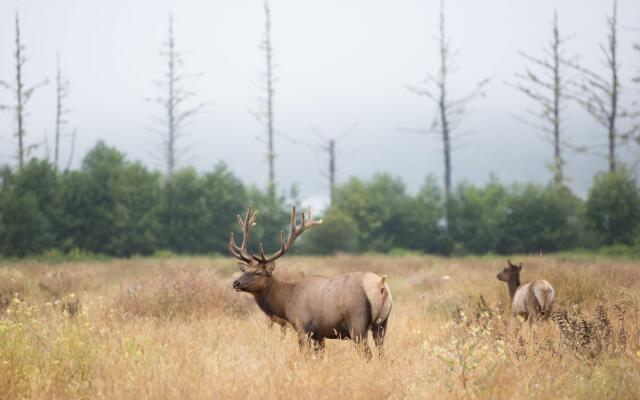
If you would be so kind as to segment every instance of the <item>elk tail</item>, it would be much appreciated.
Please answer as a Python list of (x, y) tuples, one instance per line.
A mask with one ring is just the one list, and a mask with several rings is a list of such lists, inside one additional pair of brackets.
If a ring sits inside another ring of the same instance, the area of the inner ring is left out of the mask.
[(550, 311), (551, 305), (553, 301), (555, 293), (553, 288), (548, 286), (544, 286), (534, 290), (534, 294), (540, 306), (540, 310), (542, 314), (546, 314)]
[(379, 283), (379, 291), (381, 298), (379, 311), (377, 316), (373, 320), (374, 323), (378, 324), (382, 322), (387, 318), (390, 311), (390, 306), (387, 311), (387, 302), (390, 295), (389, 291), (386, 285), (387, 276), (383, 275)]

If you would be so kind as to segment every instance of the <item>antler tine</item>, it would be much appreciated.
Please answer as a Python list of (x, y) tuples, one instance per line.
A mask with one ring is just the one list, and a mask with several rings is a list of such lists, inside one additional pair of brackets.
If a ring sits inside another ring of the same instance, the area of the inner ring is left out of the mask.
[(299, 228), (296, 224), (296, 210), (294, 205), (291, 212), (290, 233), (289, 238), (285, 242), (285, 235), (284, 231), (281, 231), (281, 247), (277, 252), (267, 257), (264, 253), (261, 245), (261, 252), (260, 259), (253, 257), (262, 262), (272, 262), (286, 253), (291, 248), (297, 237), (307, 229), (313, 226), (321, 224), (323, 220), (313, 221), (312, 219), (310, 206), (307, 210), (308, 214), (308, 219), (306, 221), (305, 210), (302, 211), (301, 216), (301, 224)]
[(322, 219), (315, 221), (312, 220), (312, 218), (311, 207), (309, 206), (307, 210), (308, 212), (308, 216), (309, 220), (313, 225), (317, 225), (322, 223), (323, 221)]
[(247, 249), (250, 235), (250, 228), (255, 225), (255, 216), (258, 212), (253, 212), (252, 206), (249, 206), (244, 221), (238, 213), (237, 220), (241, 228), (243, 238), (241, 246), (237, 246), (233, 233), (231, 233), (229, 241), (229, 249), (233, 256), (247, 263), (251, 262), (253, 259), (252, 255), (248, 253)]
[(264, 249), (262, 241), (259, 245), (259, 250), (260, 256), (264, 261), (265, 257)]
[(291, 231), (290, 236), (293, 235), (296, 229), (296, 207), (294, 206), (293, 205), (290, 220), (290, 227)]
[(239, 255), (236, 250), (237, 246), (235, 243), (234, 235), (232, 232), (230, 235), (228, 246), (229, 251), (235, 256), (238, 257)]

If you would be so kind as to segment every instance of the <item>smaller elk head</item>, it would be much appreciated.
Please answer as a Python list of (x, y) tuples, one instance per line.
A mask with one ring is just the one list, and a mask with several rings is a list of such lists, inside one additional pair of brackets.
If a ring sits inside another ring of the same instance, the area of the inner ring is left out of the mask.
[(251, 227), (256, 226), (255, 219), (257, 212), (253, 212), (252, 207), (250, 206), (244, 219), (239, 215), (237, 216), (238, 222), (241, 227), (243, 238), (242, 242), (240, 246), (236, 244), (233, 233), (230, 236), (229, 245), (229, 249), (232, 255), (239, 260), (238, 266), (243, 273), (240, 277), (233, 282), (233, 288), (237, 291), (243, 291), (255, 294), (262, 292), (270, 283), (272, 279), (272, 274), (275, 268), (275, 260), (282, 256), (291, 248), (297, 237), (310, 227), (321, 224), (323, 220), (313, 221), (310, 208), (307, 209), (307, 216), (303, 210), (301, 217), (301, 224), (298, 228), (296, 224), (296, 210), (294, 206), (291, 213), (290, 232), (289, 239), (285, 241), (285, 233), (281, 230), (281, 244), (280, 249), (271, 255), (266, 256), (261, 242), (259, 245), (259, 254), (257, 257), (254, 253), (247, 250)]
[(514, 281), (520, 282), (519, 276), (523, 266), (521, 262), (517, 265), (512, 264), (510, 260), (507, 260), (508, 266), (503, 269), (503, 271), (497, 274), (497, 279), (506, 282)]

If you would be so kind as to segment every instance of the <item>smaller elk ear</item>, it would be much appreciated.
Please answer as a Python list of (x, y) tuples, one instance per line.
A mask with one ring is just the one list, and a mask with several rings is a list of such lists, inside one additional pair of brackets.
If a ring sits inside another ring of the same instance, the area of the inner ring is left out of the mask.
[(521, 271), (523, 267), (523, 265), (524, 264), (520, 263), (519, 264), (517, 267), (518, 271)]
[(266, 263), (265, 267), (267, 274), (271, 275), (275, 268), (275, 262), (272, 262), (267, 264)]
[(238, 265), (239, 269), (243, 272), (245, 272), (247, 270), (248, 266), (247, 264), (243, 262), (239, 262)]

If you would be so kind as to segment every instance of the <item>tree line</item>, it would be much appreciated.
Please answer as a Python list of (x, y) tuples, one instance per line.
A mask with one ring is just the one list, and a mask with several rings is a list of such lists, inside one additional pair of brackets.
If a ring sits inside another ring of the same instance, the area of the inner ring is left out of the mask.
[[(126, 158), (120, 151), (99, 141), (86, 155), (79, 170), (60, 172), (47, 160), (32, 159), (20, 169), (3, 168), (0, 173), (0, 254), (9, 257), (35, 255), (54, 250), (61, 252), (81, 252), (123, 257), (169, 251), (182, 254), (226, 254), (229, 233), (238, 230), (236, 216), (252, 204), (259, 212), (253, 242), (263, 241), (267, 250), (278, 248), (279, 230), (287, 226), (291, 205), (300, 204), (296, 191), (273, 196), (269, 189), (264, 190), (244, 184), (222, 163), (209, 172), (199, 173), (190, 168), (178, 170), (168, 178)], [(566, 188), (555, 185), (525, 184), (505, 185), (494, 179), (484, 186), (460, 183), (451, 192), (448, 207), (445, 193), (431, 176), (416, 194), (409, 194), (401, 179), (385, 174), (377, 175), (367, 180), (353, 178), (336, 187), (332, 204), (324, 213), (325, 222), (302, 239), (296, 251), (307, 254), (331, 254), (337, 252), (384, 252), (408, 250), (437, 254), (532, 253), (616, 245), (640, 245), (640, 188), (628, 170), (621, 168), (615, 172), (603, 172), (595, 177), (586, 200), (579, 199)], [(444, 219), (448, 211), (450, 223)]]

